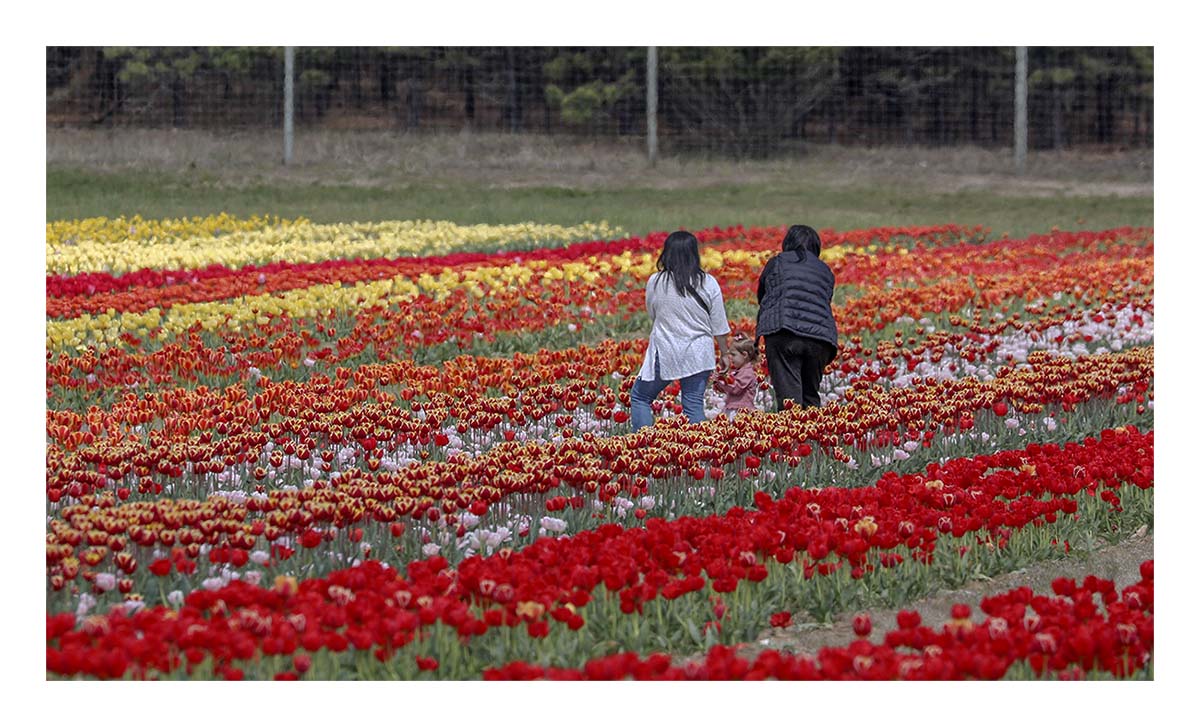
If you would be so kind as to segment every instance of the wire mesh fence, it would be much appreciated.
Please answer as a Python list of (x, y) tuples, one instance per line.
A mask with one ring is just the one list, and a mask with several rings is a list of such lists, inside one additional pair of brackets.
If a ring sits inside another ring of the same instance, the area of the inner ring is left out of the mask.
[[(783, 154), (814, 144), (1010, 147), (1014, 141), (1015, 48), (1009, 47), (661, 47), (656, 54), (657, 144), (661, 154), (701, 153), (742, 158)], [(636, 140), (647, 134), (647, 49), (643, 47), (525, 47), (300, 47), (295, 50), (293, 114), (297, 129), (381, 130), (426, 133), (472, 130)], [(215, 131), (282, 127), (284, 116), (284, 49), (277, 47), (47, 47), (47, 125), (53, 127), (201, 128)], [(1032, 149), (1153, 147), (1153, 48), (1143, 47), (1032, 47), (1028, 49), (1028, 147)]]

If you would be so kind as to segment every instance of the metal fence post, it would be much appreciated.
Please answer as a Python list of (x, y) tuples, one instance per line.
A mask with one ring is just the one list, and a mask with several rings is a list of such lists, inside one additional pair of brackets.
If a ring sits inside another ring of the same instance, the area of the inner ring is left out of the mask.
[(293, 153), (294, 111), (294, 71), (295, 47), (287, 46), (284, 50), (284, 142), (283, 165), (291, 164)]
[(654, 45), (647, 48), (647, 85), (646, 89), (647, 143), (648, 158), (651, 166), (655, 166), (657, 154), (657, 49)]
[(1027, 87), (1028, 70), (1027, 65), (1027, 47), (1019, 46), (1016, 50), (1015, 79), (1014, 138), (1014, 155), (1015, 165), (1018, 172), (1023, 172), (1025, 168), (1028, 138)]

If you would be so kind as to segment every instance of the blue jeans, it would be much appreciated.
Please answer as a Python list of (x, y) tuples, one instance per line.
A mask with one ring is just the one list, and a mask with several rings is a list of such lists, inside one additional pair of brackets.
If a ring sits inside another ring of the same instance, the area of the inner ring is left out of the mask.
[[(640, 378), (636, 379), (631, 391), (631, 424), (633, 432), (652, 425), (654, 420), (651, 404), (657, 397), (671, 382), (661, 378), (659, 362), (656, 356), (654, 373), (655, 381), (646, 381)], [(712, 370), (695, 374), (679, 379), (681, 391), (680, 396), (683, 411), (691, 424), (706, 421), (703, 405), (703, 397)]]

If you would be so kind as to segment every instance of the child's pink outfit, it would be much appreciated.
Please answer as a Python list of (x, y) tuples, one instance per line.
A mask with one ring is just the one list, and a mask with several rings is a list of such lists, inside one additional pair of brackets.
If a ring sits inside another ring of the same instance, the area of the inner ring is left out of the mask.
[(758, 386), (757, 376), (753, 365), (748, 363), (731, 372), (715, 376), (713, 384), (715, 390), (725, 395), (724, 413), (731, 416), (738, 410), (747, 409), (755, 409), (754, 399)]

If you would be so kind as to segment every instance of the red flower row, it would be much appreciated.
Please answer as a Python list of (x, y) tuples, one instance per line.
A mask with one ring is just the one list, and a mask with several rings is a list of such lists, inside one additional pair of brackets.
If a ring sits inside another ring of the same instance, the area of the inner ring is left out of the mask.
[(923, 680), (1002, 679), (1018, 664), (1027, 663), (1036, 676), (1056, 676), (1061, 679), (1079, 679), (1099, 671), (1120, 678), (1132, 676), (1149, 664), (1153, 651), (1153, 560), (1141, 564), (1142, 580), (1117, 594), (1113, 582), (1089, 575), (1081, 585), (1064, 578), (1053, 583), (1055, 597), (1036, 595), (1026, 586), (982, 600), (980, 608), (988, 618), (972, 622), (968, 605), (957, 604), (950, 620), (939, 631), (921, 624), (918, 613), (902, 611), (897, 615), (897, 628), (887, 633), (881, 645), (858, 639), (846, 647), (821, 649), (815, 657), (764, 649), (752, 662), (738, 656), (737, 649), (722, 645), (713, 646), (702, 661), (677, 662), (661, 652), (644, 658), (628, 652), (593, 659), (580, 669), (545, 667), (521, 662), (483, 671), (486, 680), (765, 680)]

